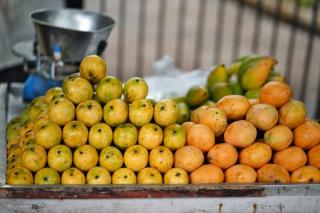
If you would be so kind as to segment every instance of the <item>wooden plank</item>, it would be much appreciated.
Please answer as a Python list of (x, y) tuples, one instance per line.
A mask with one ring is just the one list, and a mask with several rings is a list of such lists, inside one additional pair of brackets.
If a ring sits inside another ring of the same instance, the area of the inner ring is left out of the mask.
[(296, 196), (300, 195), (307, 196), (320, 196), (320, 184), (311, 184), (226, 184), (180, 185), (104, 185), (100, 186), (96, 185), (80, 185), (68, 186), (64, 185), (42, 186), (38, 185), (22, 186), (11, 186), (5, 185), (0, 188), (0, 198), (11, 199), (109, 199), (132, 198), (180, 198), (219, 197), (254, 197), (277, 196)]
[(178, 185), (180, 186), (150, 185), (146, 186), (140, 185), (118, 186), (113, 185), (103, 186), (91, 186), (87, 185), (77, 186), (64, 186), (60, 185), (50, 186), (24, 186), (4, 187), (0, 188), (0, 198), (48, 199), (92, 199), (125, 198), (158, 198), (181, 197), (260, 197), (265, 196), (263, 188), (258, 186), (240, 186), (230, 187), (230, 185), (221, 184), (223, 185)]

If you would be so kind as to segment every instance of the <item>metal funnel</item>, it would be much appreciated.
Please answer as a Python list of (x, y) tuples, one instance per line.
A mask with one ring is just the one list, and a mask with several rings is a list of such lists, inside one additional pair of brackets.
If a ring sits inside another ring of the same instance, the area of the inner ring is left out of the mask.
[(115, 22), (113, 19), (107, 16), (92, 12), (75, 9), (42, 9), (32, 12), (30, 15), (36, 31), (36, 38), (39, 43), (40, 49), (40, 55), (54, 58), (54, 52), (58, 49), (61, 54), (61, 60), (64, 62), (78, 62), (82, 60), (84, 56), (91, 54), (101, 54), (104, 50), (106, 46), (106, 42), (109, 36)]

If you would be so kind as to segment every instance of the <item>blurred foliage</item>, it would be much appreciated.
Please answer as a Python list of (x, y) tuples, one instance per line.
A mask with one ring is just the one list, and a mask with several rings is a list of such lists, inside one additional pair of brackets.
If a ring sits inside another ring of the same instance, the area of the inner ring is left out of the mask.
[(290, 1), (294, 1), (296, 2), (302, 6), (307, 7), (312, 7), (316, 4), (318, 0), (292, 0)]

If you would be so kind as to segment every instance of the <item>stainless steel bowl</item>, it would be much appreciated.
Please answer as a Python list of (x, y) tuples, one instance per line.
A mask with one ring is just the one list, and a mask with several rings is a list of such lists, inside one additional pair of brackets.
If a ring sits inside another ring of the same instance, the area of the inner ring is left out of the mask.
[(30, 16), (35, 28), (37, 41), (39, 42), (41, 55), (53, 58), (54, 56), (54, 51), (58, 48), (61, 52), (61, 60), (65, 62), (79, 62), (85, 56), (89, 54), (96, 54), (104, 50), (108, 38), (115, 22), (112, 18), (98, 13), (75, 9), (41, 9), (31, 13)]

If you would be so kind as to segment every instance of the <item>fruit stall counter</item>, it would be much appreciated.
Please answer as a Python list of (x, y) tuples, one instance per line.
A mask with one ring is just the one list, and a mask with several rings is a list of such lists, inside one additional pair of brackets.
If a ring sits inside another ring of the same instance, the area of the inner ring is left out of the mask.
[(319, 212), (320, 190), (320, 184), (316, 183), (300, 184), (232, 184), (188, 185), (143, 185), (117, 186), (113, 185), (93, 186), (87, 185), (65, 186), (61, 185), (45, 186), (38, 186), (34, 185), (26, 186), (14, 186), (6, 184), (6, 146), (5, 131), (7, 121), (22, 110), (24, 106), (21, 98), (23, 85), (14, 83), (12, 84), (0, 84), (0, 142), (0, 206), (5, 208), (11, 212), (18, 210), (22, 208), (26, 211), (41, 212), (83, 211), (98, 212), (103, 212), (107, 210), (111, 212), (140, 212), (145, 211), (145, 208), (150, 208), (150, 212), (163, 212), (165, 207), (165, 212), (184, 212), (188, 211), (197, 212), (308, 212)]

